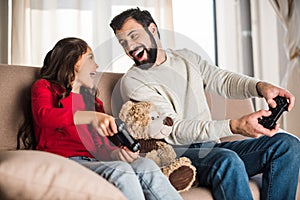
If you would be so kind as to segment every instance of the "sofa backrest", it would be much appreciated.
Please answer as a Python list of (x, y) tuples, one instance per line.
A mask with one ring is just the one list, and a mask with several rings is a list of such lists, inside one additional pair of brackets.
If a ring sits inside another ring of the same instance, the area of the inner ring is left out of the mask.
[(103, 72), (98, 74), (98, 79), (97, 86), (99, 93), (99, 98), (103, 101), (104, 105), (105, 113), (112, 115), (116, 117), (118, 116), (118, 113), (123, 103), (120, 93), (119, 86), (119, 82), (123, 74), (124, 73), (122, 73)]
[[(12, 65), (8, 65), (0, 64), (0, 86), (1, 92), (0, 97), (1, 101), (0, 108), (0, 150), (11, 150), (16, 149), (17, 141), (17, 134), (18, 130), (24, 119), (23, 111), (27, 105), (28, 100), (30, 93), (30, 89), (35, 80), (39, 77), (39, 72), (40, 68), (35, 67)], [(114, 89), (119, 80), (123, 74), (119, 73), (112, 73), (106, 72), (104, 73), (99, 73), (98, 85), (99, 89), (99, 96), (101, 100), (103, 100), (106, 113), (112, 114), (112, 103), (110, 100), (112, 95), (118, 96), (117, 90)], [(114, 98), (119, 100), (121, 98)]]
[[(31, 86), (38, 77), (40, 68), (11, 65), (6, 65), (0, 64), (0, 90), (1, 92), (0, 97), (1, 101), (0, 108), (0, 150), (11, 150), (16, 149), (17, 139), (17, 132), (20, 125), (24, 119), (23, 115), (23, 111), (26, 101), (30, 94), (30, 90)], [(97, 84), (99, 91), (99, 97), (104, 103), (106, 113), (117, 116), (121, 106), (122, 106), (122, 102), (119, 91), (119, 81), (123, 74), (121, 73), (116, 73), (104, 72), (98, 74), (99, 78)], [(218, 119), (237, 118), (246, 113), (249, 113), (253, 111), (252, 103), (250, 99), (244, 100), (228, 100), (212, 94), (207, 94), (207, 97), (212, 114), (213, 119)]]
[(33, 82), (38, 76), (39, 68), (19, 66), (9, 65), (0, 65), (0, 86), (1, 90), (0, 117), (1, 117), (0, 124), (0, 150), (5, 149), (15, 149), (17, 140), (17, 132), (20, 124), (23, 120), (23, 111), (25, 104), (26, 100), (29, 94), (29, 89)]

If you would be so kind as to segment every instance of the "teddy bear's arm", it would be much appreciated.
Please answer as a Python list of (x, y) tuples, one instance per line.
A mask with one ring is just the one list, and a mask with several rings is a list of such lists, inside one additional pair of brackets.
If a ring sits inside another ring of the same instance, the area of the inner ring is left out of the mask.
[[(153, 120), (152, 120), (150, 124), (149, 125), (148, 130), (148, 134), (150, 137), (151, 138), (157, 139), (161, 139), (165, 138), (171, 134), (172, 130), (172, 126), (166, 125), (165, 126), (166, 120), (167, 119), (157, 118)], [(172, 124), (170, 122), (170, 119), (168, 119), (168, 124)], [(172, 118), (171, 120), (173, 121)]]

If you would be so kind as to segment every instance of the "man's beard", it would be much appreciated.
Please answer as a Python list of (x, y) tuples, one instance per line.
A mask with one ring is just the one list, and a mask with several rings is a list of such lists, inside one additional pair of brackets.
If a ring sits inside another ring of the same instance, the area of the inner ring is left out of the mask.
[(139, 60), (134, 59), (134, 61), (136, 65), (137, 66), (142, 69), (146, 69), (146, 70), (152, 67), (155, 62), (156, 62), (157, 54), (157, 48), (151, 48), (149, 49), (144, 49), (144, 50), (147, 55), (147, 60), (143, 60), (142, 62), (137, 61)]
[(148, 34), (150, 38), (152, 46), (151, 48), (145, 48), (144, 50), (145, 52), (143, 53), (147, 53), (147, 60), (140, 62), (138, 60), (134, 60), (135, 63), (139, 68), (147, 70), (148, 69), (152, 67), (156, 61), (157, 57), (157, 44), (154, 37), (151, 33), (146, 27), (145, 30)]

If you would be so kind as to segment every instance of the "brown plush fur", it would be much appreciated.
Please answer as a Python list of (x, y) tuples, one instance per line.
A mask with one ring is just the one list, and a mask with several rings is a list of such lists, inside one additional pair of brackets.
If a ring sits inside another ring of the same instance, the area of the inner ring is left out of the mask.
[(193, 184), (195, 180), (196, 174), (196, 170), (189, 159), (185, 157), (176, 158), (176, 154), (172, 146), (164, 142), (157, 140), (151, 139), (148, 134), (148, 127), (151, 121), (150, 114), (151, 111), (157, 109), (152, 103), (148, 102), (136, 102), (128, 101), (123, 105), (119, 114), (120, 119), (125, 123), (129, 131), (133, 137), (137, 139), (141, 142), (142, 146), (141, 152), (148, 158), (153, 160), (161, 169), (164, 174), (168, 177), (172, 185), (179, 191), (187, 191)]
[(147, 133), (148, 127), (149, 124), (151, 120), (149, 115), (151, 110), (152, 106), (154, 105), (149, 102), (141, 102), (135, 103), (131, 101), (127, 101), (122, 107), (122, 108), (119, 114), (119, 118), (126, 124), (128, 129), (131, 133), (134, 138), (139, 139), (149, 139), (149, 137)]

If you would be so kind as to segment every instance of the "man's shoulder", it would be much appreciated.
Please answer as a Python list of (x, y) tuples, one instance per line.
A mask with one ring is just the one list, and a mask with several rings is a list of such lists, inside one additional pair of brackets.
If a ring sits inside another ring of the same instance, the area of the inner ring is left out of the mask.
[(191, 61), (197, 59), (201, 58), (200, 57), (200, 55), (196, 53), (192, 50), (185, 48), (181, 48), (183, 49), (175, 49), (177, 50), (171, 49), (167, 49), (166, 51), (169, 56), (178, 57), (179, 57), (183, 59)]
[(125, 73), (124, 74), (121, 79), (121, 84), (126, 85), (138, 84), (135, 82), (141, 82), (138, 80), (141, 80), (144, 75), (144, 74), (140, 72), (140, 71), (137, 67), (133, 67), (131, 68)]
[(127, 70), (122, 77), (122, 80), (135, 77), (139, 74), (140, 74), (138, 67), (134, 67), (134, 66)]
[(167, 49), (166, 52), (170, 54), (179, 55), (188, 55), (193, 54), (195, 53), (191, 50), (186, 48), (181, 48), (183, 49)]

